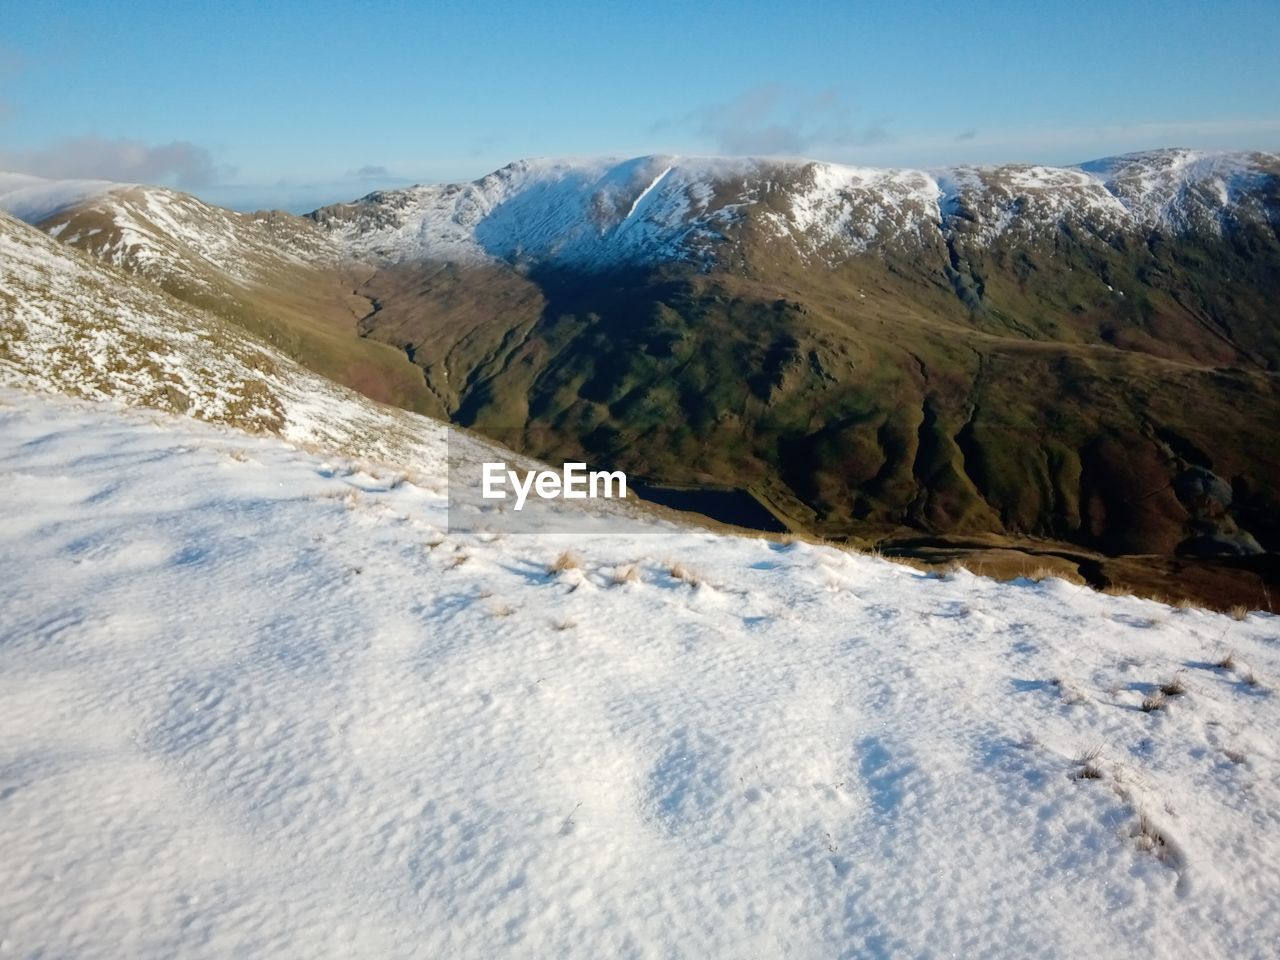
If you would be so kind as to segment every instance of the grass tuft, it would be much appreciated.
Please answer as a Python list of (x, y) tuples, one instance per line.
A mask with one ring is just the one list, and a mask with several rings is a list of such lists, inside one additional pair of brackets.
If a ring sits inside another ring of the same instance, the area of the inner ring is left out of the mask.
[(705, 581), (701, 575), (677, 561), (671, 564), (669, 571), (669, 575), (674, 579), (687, 583), (696, 588), (702, 585)]
[(1157, 692), (1144, 698), (1141, 704), (1141, 709), (1143, 712), (1150, 713), (1167, 709), (1168, 703), (1164, 693)]
[(1156, 826), (1145, 812), (1139, 812), (1138, 821), (1133, 830), (1133, 835), (1140, 849), (1152, 853), (1160, 860), (1167, 863), (1174, 862), (1176, 858), (1175, 850), (1168, 837)]
[(548, 574), (553, 575), (567, 570), (578, 569), (581, 567), (581, 560), (577, 555), (569, 551), (563, 551), (556, 559), (548, 569)]
[(1078, 768), (1073, 775), (1073, 779), (1080, 780), (1098, 780), (1104, 778), (1104, 772), (1099, 761), (1102, 750), (1102, 744), (1094, 744), (1080, 749), (1074, 758), (1074, 762)]
[(639, 571), (635, 565), (626, 566), (615, 568), (611, 580), (614, 585), (621, 585), (639, 582), (641, 578)]
[(1160, 685), (1159, 689), (1160, 693), (1167, 697), (1183, 696), (1188, 691), (1180, 676), (1175, 676), (1172, 680)]

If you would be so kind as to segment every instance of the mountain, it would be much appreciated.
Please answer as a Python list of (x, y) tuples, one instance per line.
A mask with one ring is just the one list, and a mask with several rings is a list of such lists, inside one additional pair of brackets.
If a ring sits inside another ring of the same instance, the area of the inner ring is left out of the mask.
[(337, 450), (358, 458), (399, 463), (424, 471), (444, 461), (444, 429), (437, 423), (377, 404), (304, 368), (238, 326), (57, 241), (33, 227), (0, 213), (0, 384), (175, 413), (250, 432), (274, 434), (294, 442)]
[(241, 214), (206, 204), (190, 195), (158, 187), (100, 184), (58, 186), (62, 183), (23, 178), (26, 186), (6, 194), (0, 178), (0, 208), (42, 228), (50, 235), (113, 266), (152, 282), (179, 300), (206, 310), (268, 342), (304, 365), (376, 399), (418, 411), (432, 403), (419, 374), (400, 351), (358, 336), (358, 323), (370, 310), (369, 301), (352, 292), (370, 271), (350, 261), (332, 240), (307, 220), (278, 212)]
[[(139, 244), (76, 248), (100, 235), (59, 223), (42, 230), (0, 213), (0, 700), (6, 725), (0, 743), (0, 947), (26, 957), (426, 956), (914, 956), (1267, 957), (1280, 932), (1271, 894), (1280, 884), (1276, 739), (1276, 616), (1106, 595), (1043, 572), (1005, 584), (961, 570), (923, 571), (838, 546), (695, 530), (632, 504), (560, 505), (567, 526), (515, 536), (504, 505), (480, 505), (473, 528), (456, 523), (456, 466), (512, 455), (470, 433), (367, 398), (305, 368), (223, 309), (225, 297), (255, 297), (283, 262), (272, 248), (238, 258), (258, 228), (229, 215), (236, 236), (214, 248), (203, 234), (173, 249), (172, 263), (125, 255)], [(212, 290), (187, 282), (204, 248)], [(1202, 472), (1205, 495), (1225, 497)]]
[(1280, 154), (1210, 154), (1174, 149), (1113, 158), (1066, 169), (1024, 165), (958, 168), (940, 171), (867, 169), (812, 161), (652, 156), (632, 159), (534, 160), (516, 162), (475, 182), (376, 192), (354, 203), (322, 208), (311, 215), (352, 252), (385, 261), (503, 262), (517, 265), (602, 270), (686, 261), (711, 269), (741, 254), (744, 229), (787, 243), (807, 262), (835, 263), (878, 250), (932, 248), (958, 236), (989, 244), (1010, 233), (1023, 237), (1049, 236), (1067, 223), (1098, 232), (1108, 230), (1223, 231), (1240, 222), (1274, 223), (1274, 179), (1280, 172)]
[(829, 536), (893, 546), (996, 536), (1028, 548), (1162, 556), (1261, 555), (1280, 546), (1275, 494), (1280, 452), (1273, 440), (1280, 333), (1272, 305), (1280, 294), (1280, 156), (1168, 150), (1061, 168), (1011, 166), (940, 171), (877, 171), (804, 161), (732, 160), (527, 161), (471, 183), (383, 192), (311, 215), (347, 250), (380, 266), (361, 290), (378, 305), (361, 329), (413, 356), (449, 417), (544, 457), (582, 456), (669, 484), (746, 487), (790, 524)]
[[(279, 214), (236, 215), (154, 187), (103, 192), (38, 221), (43, 229), (277, 345), (290, 357), (376, 398), (453, 420), (536, 457), (610, 464), (660, 487), (746, 490), (791, 529), (931, 558), (1009, 550), (1067, 559), (1098, 586), (1119, 582), (1265, 605), (1262, 583), (1280, 578), (1280, 457), (1271, 426), (1279, 414), (1280, 329), (1272, 305), (1280, 294), (1280, 158), (1273, 154), (1210, 154), (1168, 149), (1058, 169), (1023, 165), (929, 171), (871, 170), (797, 160), (649, 158), (521, 161), (472, 183), (383, 191), (300, 218)], [(1119, 572), (1111, 557), (1144, 557)]]

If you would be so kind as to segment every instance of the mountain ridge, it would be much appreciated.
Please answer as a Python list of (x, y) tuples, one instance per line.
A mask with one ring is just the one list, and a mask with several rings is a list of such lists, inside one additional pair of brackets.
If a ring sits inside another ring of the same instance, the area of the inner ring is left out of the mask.
[(1280, 177), (1280, 154), (1260, 152), (1207, 152), (1173, 148), (1100, 159), (1069, 167), (1023, 164), (963, 166), (928, 169), (859, 167), (798, 158), (727, 158), (654, 155), (632, 158), (551, 158), (516, 161), (470, 183), (434, 184), (374, 192), (352, 202), (321, 207), (307, 216), (326, 228), (351, 253), (390, 262), (413, 260), (499, 261), (595, 268), (657, 264), (675, 259), (703, 265), (742, 217), (754, 212), (779, 239), (791, 239), (809, 260), (844, 260), (907, 239), (922, 247), (946, 239), (958, 225), (975, 225), (984, 243), (1024, 224), (1039, 232), (1069, 218), (1108, 229), (1221, 230), (1225, 218), (1240, 217), (1275, 221), (1275, 210), (1253, 202), (1258, 192)]

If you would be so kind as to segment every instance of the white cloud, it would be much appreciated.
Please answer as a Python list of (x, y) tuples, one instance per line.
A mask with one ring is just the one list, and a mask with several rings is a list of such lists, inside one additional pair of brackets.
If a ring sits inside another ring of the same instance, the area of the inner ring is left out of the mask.
[(868, 123), (856, 122), (853, 111), (838, 91), (828, 90), (813, 94), (793, 90), (777, 85), (761, 85), (748, 90), (728, 100), (702, 106), (678, 118), (668, 118), (655, 125), (654, 132), (672, 128), (687, 129), (700, 140), (713, 145), (718, 152), (733, 155), (767, 155), (800, 154), (821, 148), (862, 147), (892, 142), (887, 117)]
[(209, 150), (186, 141), (175, 141), (154, 146), (138, 140), (101, 138), (93, 135), (63, 140), (44, 148), (24, 150), (0, 150), (0, 169), (49, 178), (90, 178), (129, 182), (162, 183), (187, 188), (209, 185), (222, 179), (229, 171), (216, 165)]

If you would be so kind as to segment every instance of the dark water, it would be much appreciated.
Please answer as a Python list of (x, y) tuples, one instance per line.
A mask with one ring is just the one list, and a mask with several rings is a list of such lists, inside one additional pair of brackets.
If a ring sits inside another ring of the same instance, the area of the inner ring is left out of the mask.
[(628, 477), (628, 488), (643, 499), (672, 509), (697, 513), (723, 523), (766, 532), (785, 533), (787, 528), (748, 492), (740, 489), (692, 488), (673, 488), (650, 484)]

